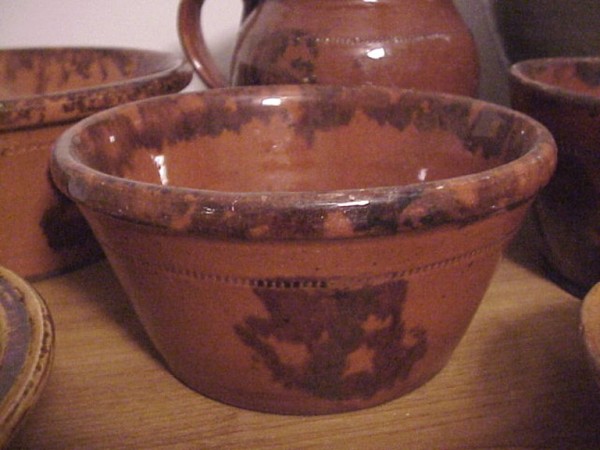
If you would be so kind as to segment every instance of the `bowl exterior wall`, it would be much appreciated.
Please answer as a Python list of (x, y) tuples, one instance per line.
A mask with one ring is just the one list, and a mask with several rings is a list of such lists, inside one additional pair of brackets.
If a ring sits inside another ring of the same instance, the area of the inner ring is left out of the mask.
[[(139, 50), (88, 48), (39, 48), (35, 49), (9, 49), (0, 51), (0, 75), (7, 86), (0, 94), (9, 98), (0, 98), (0, 219), (0, 264), (31, 280), (42, 278), (82, 266), (100, 258), (103, 254), (87, 224), (73, 203), (55, 188), (50, 178), (49, 163), (51, 149), (56, 139), (69, 127), (81, 119), (99, 111), (136, 100), (181, 91), (191, 80), (191, 68), (180, 59), (167, 53)], [(10, 83), (18, 80), (27, 94), (11, 92)], [(135, 64), (140, 64), (140, 69), (132, 72), (127, 68)]]
[(119, 279), (131, 299), (145, 329), (173, 374), (193, 389), (209, 397), (244, 408), (282, 414), (324, 414), (360, 409), (389, 401), (417, 388), (441, 370), (464, 334), (486, 290), (506, 244), (519, 228), (529, 204), (525, 203), (462, 226), (449, 225), (423, 231), (371, 238), (294, 241), (233, 241), (178, 234), (124, 221), (81, 207)]
[(549, 184), (541, 192), (532, 211), (539, 231), (540, 251), (547, 263), (550, 273), (564, 288), (581, 298), (600, 278), (600, 230), (598, 226), (600, 219), (600, 122), (600, 102), (591, 98), (586, 101), (551, 91), (540, 86), (524, 85), (513, 77), (511, 81), (511, 95), (514, 108), (531, 116), (546, 126), (555, 137), (558, 149), (557, 169)]
[(54, 187), (49, 176), (49, 156), (53, 143), (70, 124), (0, 132), (0, 215), (2, 222), (0, 229), (0, 263), (22, 276), (31, 279), (44, 277), (97, 260), (102, 256), (102, 251), (95, 240), (91, 231), (75, 205)]

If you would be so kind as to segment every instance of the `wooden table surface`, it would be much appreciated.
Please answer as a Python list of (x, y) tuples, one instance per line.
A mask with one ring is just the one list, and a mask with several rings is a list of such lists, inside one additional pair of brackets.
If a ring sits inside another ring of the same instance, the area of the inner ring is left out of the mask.
[(252, 412), (220, 404), (189, 390), (166, 371), (144, 334), (122, 290), (105, 262), (35, 284), (52, 310), (57, 335), (55, 364), (45, 392), (10, 447), (38, 449), (100, 448), (265, 449), (318, 448), (362, 449), (549, 448), (600, 448), (600, 397), (587, 369), (578, 335), (580, 302), (541, 276), (526, 260), (511, 255), (503, 260), (470, 328), (447, 367), (429, 383), (402, 398), (372, 409), (337, 415), (309, 417), (279, 416)]

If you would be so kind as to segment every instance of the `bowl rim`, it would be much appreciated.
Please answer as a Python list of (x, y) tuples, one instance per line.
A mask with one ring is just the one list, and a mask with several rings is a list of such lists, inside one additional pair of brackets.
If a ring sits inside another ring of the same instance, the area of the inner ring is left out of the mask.
[[(393, 220), (391, 227), (372, 225), (360, 230), (337, 229), (328, 231), (327, 238), (343, 238), (392, 234), (450, 223), (467, 224), (474, 220), (528, 203), (549, 180), (556, 166), (556, 145), (550, 132), (536, 120), (506, 107), (462, 96), (379, 86), (334, 87), (346, 92), (370, 89), (374, 92), (384, 92), (397, 97), (411, 96), (416, 99), (458, 102), (477, 108), (487, 108), (504, 116), (516, 117), (533, 131), (532, 144), (529, 151), (512, 161), (489, 170), (452, 178), (397, 186), (387, 186), (326, 191), (231, 192), (162, 185), (130, 180), (104, 173), (85, 165), (73, 154), (79, 134), (87, 127), (138, 106), (195, 96), (217, 95), (278, 95), (300, 99), (308, 92), (314, 95), (333, 87), (322, 85), (279, 85), (224, 88), (167, 96), (132, 103), (101, 112), (81, 121), (62, 134), (53, 148), (51, 159), (51, 173), (57, 187), (78, 204), (127, 221), (169, 229), (174, 232), (184, 232), (209, 236), (255, 240), (274, 239), (310, 239), (315, 237), (309, 231), (287, 234), (281, 230), (270, 230), (256, 234), (241, 233), (232, 219), (230, 228), (218, 231), (211, 215), (236, 215), (250, 221), (259, 229), (262, 222), (278, 215), (302, 221), (307, 217), (322, 217), (334, 212), (356, 214), (369, 220)], [(186, 202), (192, 203), (200, 219), (192, 223), (179, 223), (189, 211), (176, 218), (171, 217), (167, 211)], [(494, 194), (482, 200), (476, 195), (494, 188)], [(108, 198), (119, 203), (109, 205)], [(156, 207), (149, 210), (148, 203)]]
[(45, 387), (54, 361), (55, 345), (55, 326), (46, 302), (32, 286), (18, 275), (5, 267), (0, 266), (0, 296), (2, 300), (0, 307), (0, 323), (2, 323), (2, 345), (11, 347), (9, 352), (0, 352), (0, 377), (2, 390), (0, 397), (0, 446), (4, 446), (20, 427), (34, 404), (36, 403)]
[[(190, 83), (193, 73), (192, 68), (183, 55), (172, 52), (142, 48), (110, 46), (43, 46), (39, 47), (13, 47), (0, 49), (0, 53), (45, 52), (49, 53), (72, 52), (91, 52), (98, 55), (110, 53), (162, 59), (161, 69), (142, 75), (75, 89), (57, 90), (42, 94), (23, 95), (0, 98), (0, 132), (74, 121), (99, 111), (124, 103), (162, 94), (167, 94), (181, 90)], [(84, 107), (79, 110), (76, 105)]]
[(512, 83), (517, 83), (541, 94), (556, 98), (563, 98), (574, 104), (586, 106), (592, 106), (596, 107), (600, 106), (600, 96), (594, 96), (586, 95), (560, 85), (545, 82), (528, 75), (526, 69), (534, 67), (550, 67), (560, 65), (566, 65), (579, 63), (588, 64), (597, 64), (600, 68), (600, 56), (568, 56), (566, 57), (547, 57), (535, 58), (519, 61), (511, 65), (509, 69), (509, 78)]

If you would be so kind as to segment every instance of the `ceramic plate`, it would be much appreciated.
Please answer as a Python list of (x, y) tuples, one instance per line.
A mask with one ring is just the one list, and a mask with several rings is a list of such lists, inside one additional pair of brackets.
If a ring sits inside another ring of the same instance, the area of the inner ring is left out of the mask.
[(44, 301), (33, 288), (11, 271), (0, 267), (0, 449), (8, 442), (38, 398), (46, 383), (53, 358), (54, 340), (54, 329), (50, 314)]
[(581, 329), (588, 358), (597, 382), (600, 388), (600, 282), (587, 294), (582, 305), (581, 316)]

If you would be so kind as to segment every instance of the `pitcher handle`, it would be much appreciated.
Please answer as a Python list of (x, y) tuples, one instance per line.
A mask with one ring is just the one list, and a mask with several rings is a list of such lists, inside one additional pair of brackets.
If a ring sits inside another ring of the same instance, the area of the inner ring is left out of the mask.
[(178, 13), (178, 27), (179, 37), (183, 50), (199, 76), (208, 88), (215, 88), (224, 87), (228, 85), (227, 79), (219, 69), (206, 44), (203, 33), (201, 23), (201, 14), (204, 0), (181, 0)]

